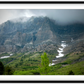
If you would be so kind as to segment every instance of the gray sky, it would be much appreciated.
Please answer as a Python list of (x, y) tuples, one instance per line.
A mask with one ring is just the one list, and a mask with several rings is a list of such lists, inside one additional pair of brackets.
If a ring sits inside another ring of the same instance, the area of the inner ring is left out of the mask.
[(25, 9), (27, 10), (22, 9), (24, 10), (19, 9), (15, 10), (13, 9), (9, 10), (5, 9), (7, 10), (3, 9), (0, 9), (0, 24), (8, 20), (20, 17), (27, 16), (25, 17), (38, 16), (47, 16), (53, 19), (62, 24), (72, 23), (77, 21), (78, 22), (83, 22), (84, 24), (84, 10), (78, 9), (80, 10), (74, 9), (50, 9), (52, 10), (48, 9), (33, 9), (29, 10)]

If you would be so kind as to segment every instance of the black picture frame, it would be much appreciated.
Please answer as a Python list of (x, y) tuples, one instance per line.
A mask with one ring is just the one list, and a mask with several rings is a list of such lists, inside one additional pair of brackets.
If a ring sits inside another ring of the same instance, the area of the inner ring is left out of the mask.
[[(84, 4), (84, 1), (0, 1), (0, 4)], [(0, 83), (84, 83), (84, 80), (80, 81), (82, 80), (71, 80), (73, 81), (67, 80), (66, 81), (62, 80), (58, 81), (60, 80), (53, 80), (55, 81), (51, 80), (43, 80), (45, 81), (40, 80), (36, 81), (37, 80), (31, 80), (33, 81), (29, 80), (25, 81), (26, 80), (14, 80), (16, 81), (12, 80), (8, 81), (9, 80), (0, 80)]]

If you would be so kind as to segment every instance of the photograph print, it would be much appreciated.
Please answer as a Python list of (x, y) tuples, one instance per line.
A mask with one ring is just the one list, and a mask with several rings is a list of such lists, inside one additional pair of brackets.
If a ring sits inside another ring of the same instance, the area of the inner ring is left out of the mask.
[(0, 75), (84, 75), (84, 9), (0, 9)]

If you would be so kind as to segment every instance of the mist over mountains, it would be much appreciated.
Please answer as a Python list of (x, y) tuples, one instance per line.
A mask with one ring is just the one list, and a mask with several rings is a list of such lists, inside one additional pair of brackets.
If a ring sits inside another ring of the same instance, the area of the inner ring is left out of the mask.
[(43, 51), (43, 52), (47, 50), (49, 51), (50, 50), (56, 50), (60, 45), (61, 41), (66, 41), (66, 43), (70, 45), (70, 44), (74, 43), (71, 40), (72, 38), (75, 43), (78, 39), (79, 40), (83, 39), (84, 35), (84, 24), (80, 22), (74, 22), (66, 25), (62, 25), (58, 24), (59, 23), (55, 20), (45, 16), (41, 16), (37, 17), (33, 16), (29, 18), (25, 17), (22, 17), (11, 20), (9, 20), (5, 22), (0, 25), (0, 52), (32, 52)]
[(9, 20), (22, 17), (28, 17), (26, 18), (34, 16), (36, 17), (40, 16), (44, 16), (45, 17), (46, 16), (52, 19), (56, 20), (57, 23), (61, 25), (64, 25), (72, 23), (79, 22), (84, 23), (84, 10), (82, 9), (17, 9), (19, 10), (15, 9), (11, 10), (13, 9), (3, 9), (5, 10), (0, 9), (0, 15), (1, 21), (0, 19), (0, 24), (6, 22), (8, 20)]

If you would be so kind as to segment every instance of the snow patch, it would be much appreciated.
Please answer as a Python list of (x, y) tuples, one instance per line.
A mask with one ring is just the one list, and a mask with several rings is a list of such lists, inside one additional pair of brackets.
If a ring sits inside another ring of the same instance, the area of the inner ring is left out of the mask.
[(8, 58), (14, 54), (10, 54), (10, 56), (4, 56), (0, 57), (0, 59)]
[[(55, 57), (58, 58), (59, 58), (64, 56), (63, 51), (66, 46), (68, 46), (66, 43), (66, 41), (61, 41), (61, 48), (60, 48), (57, 50), (59, 54), (57, 54), (59, 55)], [(55, 63), (50, 63), (49, 66), (51, 66), (55, 65)], [(52, 60), (52, 62), (58, 61), (56, 60)]]
[(64, 48), (68, 45), (66, 45), (66, 41), (61, 41), (61, 47), (63, 48), (60, 48), (57, 50), (59, 54), (57, 54), (59, 55), (55, 57), (58, 58), (59, 58), (64, 56), (63, 52)]
[(55, 63), (50, 63), (49, 66), (55, 65)]
[(11, 56), (2, 56), (0, 59), (9, 58)]

